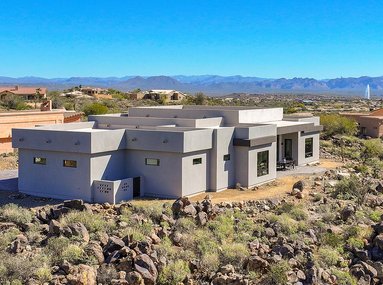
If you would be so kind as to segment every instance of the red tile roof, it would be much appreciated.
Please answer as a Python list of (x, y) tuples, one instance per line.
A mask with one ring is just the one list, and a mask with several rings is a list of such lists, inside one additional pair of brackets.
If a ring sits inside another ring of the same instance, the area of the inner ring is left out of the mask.
[(45, 95), (47, 92), (47, 88), (39, 87), (30, 87), (12, 86), (0, 86), (0, 93), (5, 92), (9, 92), (18, 95), (29, 95), (36, 94), (37, 90), (41, 95)]

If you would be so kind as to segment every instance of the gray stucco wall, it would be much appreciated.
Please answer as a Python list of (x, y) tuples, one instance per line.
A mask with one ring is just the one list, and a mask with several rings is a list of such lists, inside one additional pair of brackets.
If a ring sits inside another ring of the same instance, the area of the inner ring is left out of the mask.
[[(233, 143), (234, 133), (234, 128), (232, 127), (225, 128), (215, 129), (213, 135), (213, 147), (211, 151), (211, 161), (209, 175), (211, 176), (209, 190), (216, 191), (224, 189), (235, 186), (235, 155)], [(228, 154), (230, 155), (230, 160), (224, 162), (224, 155)]]
[[(47, 151), (19, 149), (19, 188), (20, 192), (27, 193), (32, 195), (62, 199), (82, 199), (91, 202), (92, 200), (90, 172), (90, 155), (86, 154), (70, 153)], [(63, 167), (63, 160), (77, 160), (77, 168)], [(47, 159), (46, 165), (33, 164), (34, 157), (42, 157)]]
[[(307, 133), (300, 133), (299, 136), (298, 158), (298, 164), (301, 165), (305, 165), (303, 164), (318, 162), (319, 160), (319, 133), (315, 134), (311, 133), (305, 134)], [(305, 158), (305, 139), (307, 138), (313, 138), (313, 156), (311, 157)]]
[[(206, 191), (208, 187), (210, 175), (208, 174), (209, 164), (209, 159), (210, 159), (208, 150), (187, 155), (182, 158), (182, 174), (174, 170), (172, 175), (182, 175), (182, 196), (195, 194), (201, 192)], [(202, 163), (193, 165), (193, 159), (197, 159), (202, 158)]]
[[(126, 164), (122, 167), (125, 167), (127, 171), (127, 177), (141, 177), (141, 196), (149, 196), (169, 198), (177, 198), (182, 196), (182, 178), (181, 174), (182, 164), (182, 154), (165, 152), (130, 150), (126, 150)], [(145, 158), (151, 158), (160, 159), (160, 166), (145, 165)]]

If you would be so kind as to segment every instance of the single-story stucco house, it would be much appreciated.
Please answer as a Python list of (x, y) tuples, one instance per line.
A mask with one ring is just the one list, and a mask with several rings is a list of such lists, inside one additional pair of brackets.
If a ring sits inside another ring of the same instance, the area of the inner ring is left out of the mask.
[(239, 183), (245, 187), (251, 187), (276, 179), (277, 161), (288, 160), (299, 166), (319, 161), (319, 134), (322, 129), (318, 117), (308, 116), (284, 116), (282, 108), (223, 107), (201, 106), (170, 106), (168, 107), (138, 107), (129, 109), (129, 114), (117, 114), (90, 116), (88, 122), (15, 129), (13, 131), (13, 147), (19, 148), (19, 191), (33, 195), (65, 199), (81, 199), (91, 202), (116, 202), (142, 196), (149, 196), (165, 198), (175, 198), (207, 191), (218, 191), (232, 187)]

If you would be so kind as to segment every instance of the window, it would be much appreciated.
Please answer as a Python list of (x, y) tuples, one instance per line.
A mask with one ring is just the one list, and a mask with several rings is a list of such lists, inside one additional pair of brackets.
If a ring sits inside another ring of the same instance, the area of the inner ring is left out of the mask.
[(263, 176), (269, 174), (269, 151), (263, 151), (257, 153), (257, 175), (258, 177)]
[(46, 158), (40, 157), (34, 157), (33, 162), (35, 164), (46, 165)]
[(306, 138), (305, 141), (305, 158), (313, 157), (313, 138)]
[(158, 166), (160, 165), (160, 161), (159, 159), (149, 158), (145, 158), (145, 164), (147, 165), (154, 166)]
[(77, 161), (73, 160), (63, 160), (63, 166), (66, 167), (77, 168)]
[(230, 159), (230, 154), (227, 154), (223, 156), (223, 160), (225, 161), (229, 161)]
[(193, 160), (193, 165), (202, 164), (202, 158), (196, 158), (194, 159)]

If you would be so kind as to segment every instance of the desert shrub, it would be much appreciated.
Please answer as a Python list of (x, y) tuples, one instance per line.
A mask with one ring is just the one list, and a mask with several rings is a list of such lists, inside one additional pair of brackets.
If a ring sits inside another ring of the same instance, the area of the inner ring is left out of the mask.
[(49, 268), (45, 267), (39, 267), (35, 272), (35, 278), (42, 284), (43, 284), (52, 280), (52, 276), (51, 271)]
[(332, 272), (337, 278), (337, 284), (342, 285), (357, 285), (357, 282), (355, 278), (348, 272), (342, 271), (337, 269), (333, 269)]
[(5, 108), (9, 109), (20, 110), (24, 110), (31, 109), (31, 107), (24, 102), (21, 98), (19, 98), (16, 96), (8, 95), (10, 96), (6, 96), (2, 101), (2, 104)]
[(290, 269), (290, 267), (287, 261), (283, 260), (279, 262), (271, 265), (269, 271), (267, 275), (267, 279), (270, 280), (271, 285), (272, 284), (279, 285), (283, 285), (287, 284), (288, 281), (287, 277), (287, 273)]
[(8, 284), (5, 282), (10, 282), (10, 284), (26, 284), (28, 280), (35, 276), (38, 269), (43, 265), (47, 263), (47, 258), (43, 255), (35, 255), (31, 258), (24, 256), (8, 254), (9, 253), (1, 253), (0, 260), (0, 284)]
[(158, 224), (160, 223), (161, 217), (164, 211), (165, 212), (166, 212), (166, 208), (168, 205), (160, 203), (152, 203), (149, 205), (134, 205), (133, 203), (133, 207), (132, 211), (136, 213), (143, 214), (145, 217), (149, 217), (152, 221)]
[(72, 243), (69, 239), (62, 237), (54, 238), (50, 238), (46, 247), (45, 250), (46, 255), (50, 258), (52, 264), (56, 264), (56, 265), (61, 263), (65, 260), (72, 263), (78, 263), (84, 260), (85, 258), (84, 252), (82, 248)]
[(189, 233), (195, 229), (196, 228), (196, 224), (193, 218), (183, 217), (183, 218), (178, 218), (174, 226), (175, 230), (181, 233)]
[(84, 106), (82, 111), (84, 112), (86, 116), (93, 115), (99, 115), (108, 113), (109, 109), (108, 107), (100, 103), (96, 102)]
[(182, 260), (176, 260), (176, 261), (165, 266), (161, 271), (158, 278), (158, 284), (170, 285), (172, 284), (176, 285), (182, 282), (190, 272), (187, 262), (186, 262)]
[(234, 241), (239, 242), (247, 242), (253, 240), (253, 236), (254, 232), (256, 229), (256, 225), (251, 218), (250, 220), (245, 213), (239, 211), (234, 213), (234, 230), (235, 232), (234, 237)]
[(234, 230), (234, 219), (231, 211), (227, 211), (218, 216), (213, 220), (208, 222), (207, 226), (212, 232), (215, 237), (221, 242), (225, 240), (232, 240), (234, 236), (235, 231)]
[(21, 232), (16, 228), (10, 228), (10, 229), (3, 231), (0, 234), (0, 251), (4, 251), (16, 237)]
[(248, 249), (246, 245), (242, 243), (226, 243), (221, 246), (220, 258), (222, 264), (232, 264), (235, 266), (241, 267), (246, 258), (250, 255)]
[(324, 129), (323, 130), (323, 136), (328, 137), (336, 135), (350, 135), (348, 136), (355, 135), (357, 132), (357, 125), (355, 121), (346, 117), (335, 114), (324, 114), (320, 116), (320, 122)]
[(6, 222), (12, 222), (18, 224), (24, 224), (32, 221), (32, 212), (27, 209), (17, 206), (16, 204), (10, 203), (0, 207), (0, 219)]
[(353, 237), (349, 238), (346, 242), (347, 245), (352, 248), (361, 249), (364, 247), (364, 241), (361, 239)]
[(322, 244), (322, 245), (327, 246), (334, 248), (338, 248), (342, 246), (343, 246), (343, 240), (342, 236), (334, 233), (327, 232), (323, 234), (320, 239)]
[(296, 205), (292, 203), (284, 203), (279, 207), (280, 208), (276, 211), (281, 214), (284, 213), (288, 214), (290, 217), (297, 221), (299, 221), (306, 220), (308, 216), (306, 212), (301, 205)]
[(379, 157), (379, 158), (383, 157), (383, 147), (382, 143), (380, 139), (372, 139), (364, 141), (363, 147), (361, 155), (364, 160), (370, 159), (372, 158)]
[(274, 223), (278, 223), (280, 225), (282, 232), (289, 235), (297, 233), (300, 229), (300, 224), (295, 220), (285, 213), (284, 213), (280, 215), (278, 215), (270, 214), (268, 217), (270, 222)]
[(344, 178), (336, 184), (335, 189), (333, 193), (334, 198), (340, 199), (344, 199), (349, 200), (357, 198), (364, 192), (363, 187), (361, 183), (356, 176), (352, 176), (349, 178)]
[(84, 211), (72, 211), (60, 218), (60, 222), (65, 226), (74, 223), (79, 222), (83, 224), (87, 229), (91, 233), (95, 233), (101, 231), (109, 232), (109, 231), (113, 230), (116, 226), (113, 220), (106, 221), (103, 215), (99, 214), (91, 213)]
[(324, 266), (328, 267), (336, 265), (339, 259), (339, 252), (330, 247), (326, 246), (319, 248), (318, 255), (319, 262)]
[(195, 249), (197, 253), (201, 256), (210, 253), (217, 254), (219, 250), (219, 244), (215, 238), (212, 233), (207, 230), (201, 229), (197, 229), (194, 233)]
[(216, 253), (206, 253), (200, 257), (200, 265), (202, 270), (207, 273), (214, 272), (218, 270), (220, 264), (219, 255)]
[(376, 210), (372, 211), (371, 211), (368, 216), (373, 222), (380, 222), (382, 214), (383, 214), (382, 211)]

